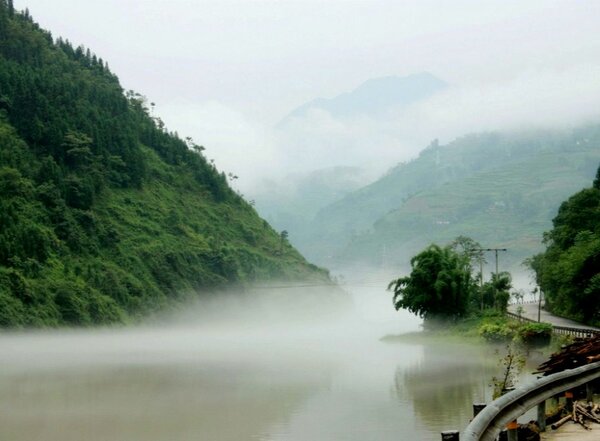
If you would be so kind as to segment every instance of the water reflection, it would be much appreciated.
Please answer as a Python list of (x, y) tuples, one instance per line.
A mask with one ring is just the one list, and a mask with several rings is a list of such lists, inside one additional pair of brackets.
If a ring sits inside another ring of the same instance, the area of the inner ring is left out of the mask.
[(461, 429), (472, 418), (472, 403), (477, 402), (485, 402), (490, 400), (491, 393), (489, 383), (492, 377), (497, 371), (497, 362), (488, 348), (476, 347), (453, 344), (432, 344), (423, 346), (423, 358), (410, 367), (399, 367), (396, 371), (394, 385), (397, 396), (403, 400), (408, 395), (413, 406), (415, 414), (423, 425), (436, 431), (451, 429)]
[(292, 308), (282, 299), (241, 303), (236, 299), (189, 312), (186, 322), (121, 330), (103, 330), (0, 335), (0, 439), (15, 441), (197, 441), (303, 441), (307, 440), (346, 441), (438, 440), (441, 429), (462, 427), (470, 415), (472, 401), (478, 401), (491, 375), (485, 366), (495, 367), (495, 358), (487, 358), (480, 348), (380, 342), (380, 336), (418, 330), (419, 321), (408, 313), (392, 311), (388, 292), (363, 290), (355, 295), (356, 310), (320, 315), (311, 310), (301, 315), (294, 295)]
[[(14, 441), (83, 440), (96, 441), (213, 440), (234, 441), (266, 438), (270, 426), (286, 423), (294, 410), (316, 392), (328, 387), (332, 372), (326, 362), (317, 364), (287, 358), (283, 364), (266, 355), (264, 363), (259, 360), (250, 360), (241, 352), (236, 361), (221, 356), (219, 361), (196, 354), (198, 361), (180, 360), (171, 353), (169, 360), (152, 359), (149, 354), (130, 363), (126, 354), (119, 351), (125, 361), (96, 363), (97, 359), (71, 364), (68, 359), (60, 366), (15, 365), (8, 362), (8, 368), (0, 376), (0, 439)], [(75, 351), (85, 348), (74, 346)]]

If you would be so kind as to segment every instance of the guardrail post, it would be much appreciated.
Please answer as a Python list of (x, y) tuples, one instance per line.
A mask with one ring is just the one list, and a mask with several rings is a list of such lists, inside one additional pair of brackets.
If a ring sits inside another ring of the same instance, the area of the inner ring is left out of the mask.
[(573, 392), (571, 391), (567, 391), (566, 390), (565, 395), (566, 400), (565, 407), (568, 413), (573, 411)]
[(541, 432), (544, 432), (546, 429), (546, 401), (543, 401), (537, 405), (537, 421)]
[(459, 441), (459, 431), (453, 430), (449, 431), (445, 431), (441, 433), (441, 437), (442, 441)]
[(518, 441), (518, 424), (517, 420), (513, 420), (512, 422), (508, 423), (507, 428), (507, 437), (508, 441)]
[(473, 403), (473, 417), (475, 417), (486, 407), (486, 403)]
[(586, 400), (589, 402), (593, 401), (593, 397), (594, 391), (593, 382), (588, 382), (586, 385)]

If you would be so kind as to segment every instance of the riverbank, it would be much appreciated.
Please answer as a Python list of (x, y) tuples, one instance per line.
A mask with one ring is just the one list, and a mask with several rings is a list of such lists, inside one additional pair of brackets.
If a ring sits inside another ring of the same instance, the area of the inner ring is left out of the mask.
[(535, 347), (547, 347), (551, 350), (556, 350), (562, 345), (570, 341), (569, 337), (552, 335), (552, 325), (545, 323), (522, 323), (496, 311), (486, 311), (482, 313), (476, 313), (459, 320), (433, 321), (431, 320), (424, 322), (422, 331), (408, 333), (396, 335), (386, 335), (380, 340), (388, 343), (399, 342), (403, 343), (436, 342), (434, 341), (478, 344), (504, 344), (513, 342)]

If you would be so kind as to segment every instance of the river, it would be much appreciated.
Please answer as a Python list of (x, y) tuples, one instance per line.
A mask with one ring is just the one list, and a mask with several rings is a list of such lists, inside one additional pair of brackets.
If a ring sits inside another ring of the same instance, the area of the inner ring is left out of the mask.
[(5, 333), (0, 336), (0, 439), (15, 441), (213, 441), (310, 441), (329, 440), (360, 441), (439, 440), (441, 430), (463, 428), (471, 416), (471, 403), (489, 399), (489, 383), (497, 362), (485, 347), (442, 343), (387, 343), (380, 340), (385, 335), (419, 331), (420, 320), (408, 313), (393, 311), (389, 293), (377, 288), (359, 287), (349, 289), (354, 302), (339, 309), (314, 303), (310, 308), (298, 300), (298, 294), (277, 293), (261, 296), (259, 301), (229, 297), (227, 301), (213, 300), (210, 307), (191, 307), (165, 321), (133, 328)]

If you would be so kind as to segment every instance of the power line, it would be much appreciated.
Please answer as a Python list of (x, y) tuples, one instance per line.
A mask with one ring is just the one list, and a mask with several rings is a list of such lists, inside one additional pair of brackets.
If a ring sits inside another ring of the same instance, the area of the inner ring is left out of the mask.
[(496, 271), (495, 272), (497, 277), (498, 275), (498, 251), (502, 251), (506, 252), (508, 250), (505, 248), (488, 248), (484, 249), (481, 250), (485, 251), (494, 251), (495, 253), (495, 267)]

